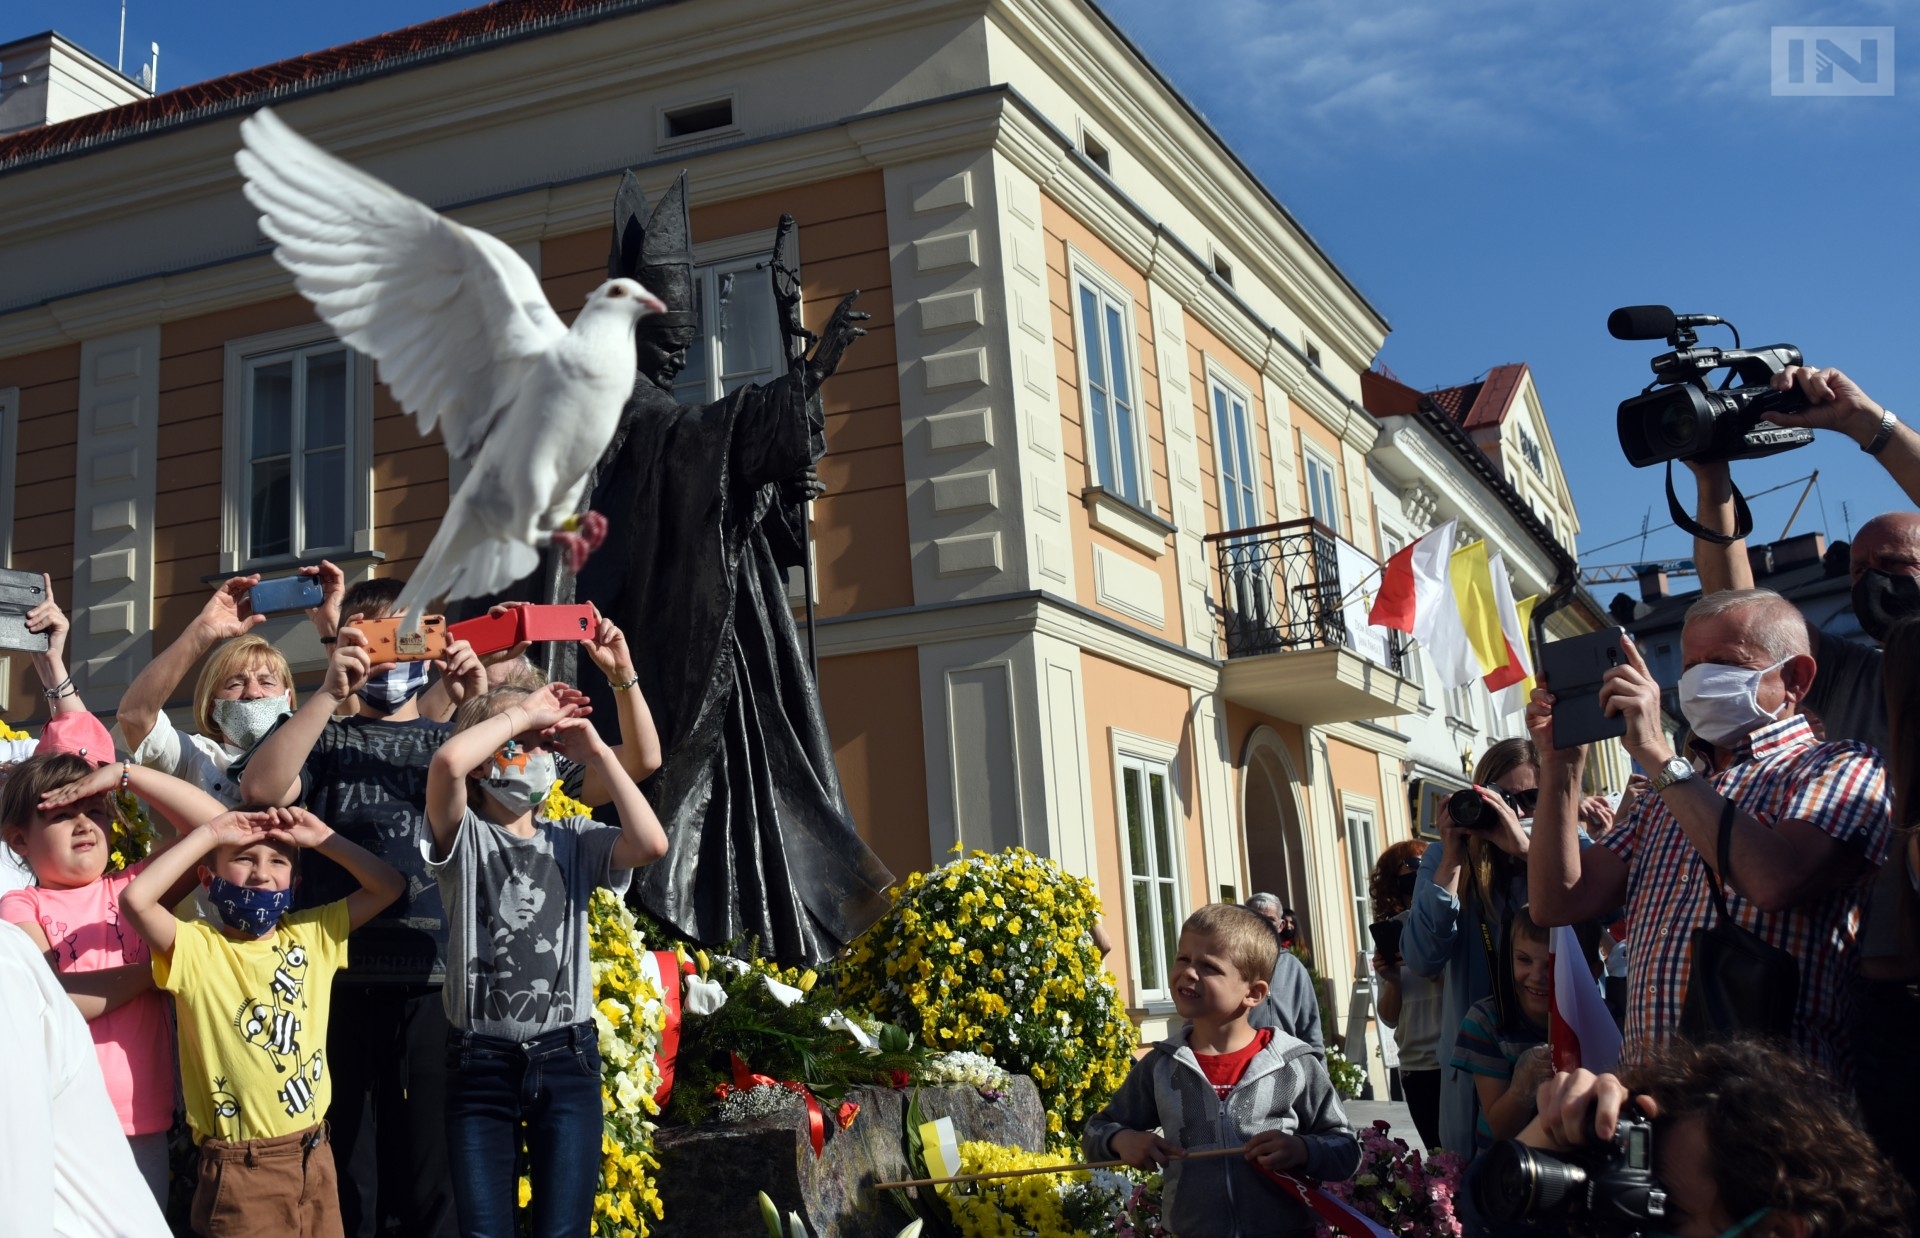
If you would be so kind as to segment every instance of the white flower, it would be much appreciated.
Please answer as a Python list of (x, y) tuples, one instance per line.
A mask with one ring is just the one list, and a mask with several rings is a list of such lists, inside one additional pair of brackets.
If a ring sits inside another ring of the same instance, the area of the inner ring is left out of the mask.
[(803, 999), (805, 995), (803, 991), (775, 980), (770, 976), (762, 976), (768, 992), (785, 1007), (790, 1007)]
[(687, 975), (684, 982), (683, 1010), (688, 1014), (702, 1016), (712, 1015), (726, 1004), (728, 996), (724, 987), (717, 982), (695, 975)]

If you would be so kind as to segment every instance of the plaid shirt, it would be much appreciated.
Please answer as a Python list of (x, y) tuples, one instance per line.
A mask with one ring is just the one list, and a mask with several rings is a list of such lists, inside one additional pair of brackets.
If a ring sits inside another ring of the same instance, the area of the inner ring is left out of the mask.
[[(1691, 969), (1691, 931), (1716, 919), (1705, 859), (1696, 851), (1660, 795), (1646, 795), (1621, 824), (1598, 843), (1619, 855), (1628, 867), (1627, 903), (1630, 937), (1626, 1061), (1640, 1060), (1648, 1049), (1676, 1033)], [(1797, 715), (1752, 732), (1737, 762), (1710, 779), (1714, 789), (1766, 825), (1788, 819), (1811, 823), (1877, 867), (1887, 856), (1892, 830), (1891, 802), (1881, 758), (1875, 749), (1855, 742), (1818, 743), (1804, 719)], [(1862, 905), (1870, 881), (1863, 880), (1779, 912), (1763, 912), (1723, 883), (1730, 913), (1739, 924), (1797, 959), (1801, 976), (1794, 1043), (1810, 1060), (1837, 1074), (1843, 1064), (1842, 1038)]]

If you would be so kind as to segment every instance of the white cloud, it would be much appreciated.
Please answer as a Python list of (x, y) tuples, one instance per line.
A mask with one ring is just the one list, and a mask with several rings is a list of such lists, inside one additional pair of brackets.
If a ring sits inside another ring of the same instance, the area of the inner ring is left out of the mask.
[(1107, 0), (1106, 8), (1183, 89), (1220, 114), (1237, 142), (1270, 143), (1303, 158), (1358, 143), (1398, 148), (1440, 141), (1487, 144), (1585, 129), (1658, 126), (1678, 137), (1760, 120), (1768, 92), (1770, 26), (1778, 24), (1891, 23), (1891, 0), (1840, 5), (1788, 0), (1678, 0), (1585, 4), (1531, 0), (1458, 0), (1445, 4), (1400, 0), (1340, 3), (1323, 0), (1202, 0), (1203, 21), (1194, 20), (1195, 7), (1148, 0)]

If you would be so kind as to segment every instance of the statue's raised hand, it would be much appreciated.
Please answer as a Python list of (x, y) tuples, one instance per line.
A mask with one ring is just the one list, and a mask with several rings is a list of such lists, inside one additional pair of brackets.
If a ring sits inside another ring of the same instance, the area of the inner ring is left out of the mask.
[(857, 289), (850, 293), (838, 304), (824, 330), (808, 364), (808, 376), (812, 387), (816, 389), (837, 370), (846, 350), (854, 340), (865, 335), (866, 329), (856, 324), (871, 319), (871, 314), (852, 309), (853, 303), (861, 293)]

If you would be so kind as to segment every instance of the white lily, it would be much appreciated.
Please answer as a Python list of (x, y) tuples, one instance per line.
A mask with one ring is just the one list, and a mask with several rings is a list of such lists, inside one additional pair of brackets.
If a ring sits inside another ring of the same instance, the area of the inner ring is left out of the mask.
[(805, 995), (800, 989), (775, 980), (770, 976), (762, 976), (766, 986), (773, 997), (785, 1007), (790, 1007), (802, 1000)]
[(708, 1016), (716, 1012), (726, 1004), (728, 996), (724, 987), (717, 982), (698, 976), (690, 975), (685, 978), (683, 994), (683, 1008), (686, 1013), (702, 1016)]

